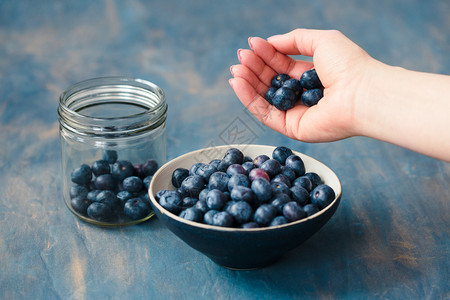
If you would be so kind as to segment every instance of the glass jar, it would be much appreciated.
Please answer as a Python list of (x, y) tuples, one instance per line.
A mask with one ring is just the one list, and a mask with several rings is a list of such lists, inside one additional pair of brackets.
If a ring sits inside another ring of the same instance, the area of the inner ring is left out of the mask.
[(60, 140), (61, 146), (64, 201), (71, 212), (84, 221), (103, 226), (117, 226), (130, 225), (145, 221), (154, 215), (149, 203), (148, 192), (148, 185), (152, 175), (166, 160), (166, 124), (167, 106), (163, 90), (153, 83), (139, 79), (124, 77), (104, 77), (91, 79), (75, 84), (61, 94), (58, 108)]

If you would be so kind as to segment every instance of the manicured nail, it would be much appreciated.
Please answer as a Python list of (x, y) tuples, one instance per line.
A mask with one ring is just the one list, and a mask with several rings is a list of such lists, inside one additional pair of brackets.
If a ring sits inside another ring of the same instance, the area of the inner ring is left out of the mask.
[(233, 88), (233, 79), (229, 79), (228, 81), (231, 87)]
[(251, 49), (252, 47), (253, 49), (252, 41), (253, 37), (249, 37), (248, 39), (248, 43)]
[(241, 63), (241, 54), (240, 56), (242, 49), (238, 49), (237, 52), (238, 59)]
[(230, 68), (230, 72), (234, 78), (234, 74), (233, 71), (234, 66), (233, 64)]

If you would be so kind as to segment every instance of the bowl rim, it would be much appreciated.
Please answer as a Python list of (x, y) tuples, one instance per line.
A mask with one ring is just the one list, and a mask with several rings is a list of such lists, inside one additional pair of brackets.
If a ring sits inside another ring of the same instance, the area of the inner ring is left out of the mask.
[(152, 192), (155, 184), (155, 180), (165, 167), (168, 165), (178, 161), (182, 161), (185, 157), (200, 153), (204, 151), (217, 150), (217, 148), (236, 148), (244, 152), (246, 147), (253, 146), (270, 148), (274, 149), (278, 146), (255, 144), (232, 144), (228, 145), (221, 145), (203, 148), (188, 152), (179, 156), (178, 156), (162, 165), (153, 176), (152, 180), (149, 186), (148, 192), (151, 202), (158, 210), (162, 214), (164, 214), (173, 219), (184, 224), (199, 228), (218, 231), (239, 232), (254, 232), (276, 230), (282, 228), (294, 226), (316, 218), (323, 214), (330, 209), (340, 200), (342, 193), (342, 186), (338, 176), (337, 176), (333, 170), (323, 163), (312, 157), (297, 151), (291, 149), (294, 154), (299, 156), (303, 159), (304, 157), (317, 163), (329, 171), (332, 175), (336, 177), (338, 185), (338, 191), (335, 191), (335, 198), (329, 205), (313, 215), (307, 217), (296, 221), (281, 225), (252, 228), (228, 227), (221, 227), (197, 222), (184, 219), (167, 210), (160, 205), (154, 196)]

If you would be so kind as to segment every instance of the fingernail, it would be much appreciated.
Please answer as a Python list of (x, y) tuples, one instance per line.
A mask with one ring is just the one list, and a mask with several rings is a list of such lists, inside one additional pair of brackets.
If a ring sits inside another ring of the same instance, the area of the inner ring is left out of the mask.
[(253, 37), (249, 37), (248, 39), (248, 43), (251, 49), (252, 47), (253, 49), (252, 41)]
[(234, 65), (230, 67), (230, 72), (234, 78), (234, 72), (233, 71)]
[(275, 36), (273, 36), (267, 38), (268, 42), (269, 40), (278, 38), (278, 37), (282, 35), (273, 35)]
[(229, 79), (228, 81), (231, 87), (233, 88), (233, 79)]
[(240, 56), (242, 49), (238, 49), (237, 52), (238, 59), (241, 63), (241, 54)]

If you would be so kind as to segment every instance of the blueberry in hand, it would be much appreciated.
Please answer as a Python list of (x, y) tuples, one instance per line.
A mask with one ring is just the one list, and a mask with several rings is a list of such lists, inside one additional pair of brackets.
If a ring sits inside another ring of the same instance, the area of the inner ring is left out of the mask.
[(234, 222), (234, 220), (232, 216), (227, 212), (226, 211), (222, 211), (217, 213), (213, 216), (213, 225), (217, 226), (226, 227), (232, 227)]
[(296, 202), (295, 201), (291, 201), (291, 202), (286, 203), (283, 208), (283, 216), (284, 216), (291, 222), (302, 219), (306, 217), (306, 213), (300, 205)]
[(169, 191), (162, 193), (162, 194), (159, 199), (159, 204), (165, 209), (172, 213), (177, 214), (181, 211), (182, 206), (182, 199), (179, 193), (175, 191)]
[(91, 218), (95, 220), (103, 222), (105, 221), (109, 221), (114, 218), (112, 217), (114, 216), (112, 208), (107, 204), (102, 202), (94, 202), (88, 206), (87, 211), (87, 215)]
[(256, 223), (261, 226), (265, 226), (269, 225), (272, 220), (274, 219), (277, 214), (277, 209), (273, 206), (270, 204), (263, 204), (257, 208), (254, 214), (253, 218)]
[(228, 182), (228, 191), (232, 192), (233, 189), (237, 186), (251, 187), (250, 186), (250, 181), (248, 177), (246, 175), (242, 174), (236, 174), (232, 176), (231, 176)]
[(71, 178), (72, 182), (73, 182), (80, 185), (85, 185), (89, 183), (92, 178), (92, 172), (91, 168), (87, 165), (86, 164), (82, 164), (79, 168), (74, 169), (71, 174)]
[(271, 86), (277, 88), (277, 89), (281, 87), (286, 80), (290, 79), (290, 76), (286, 74), (280, 73), (282, 74), (278, 74), (272, 78), (271, 82)]
[(127, 201), (124, 206), (123, 210), (125, 215), (129, 218), (133, 220), (138, 220), (143, 218), (147, 216), (151, 211), (151, 207), (140, 198), (136, 197), (138, 198), (132, 198)]
[(113, 164), (117, 161), (118, 157), (118, 155), (116, 151), (114, 150), (104, 150), (102, 153), (102, 160), (104, 160), (108, 162), (109, 164)]
[(304, 91), (301, 97), (302, 103), (306, 106), (310, 107), (317, 104), (323, 97), (323, 90), (321, 89), (312, 89)]
[(311, 203), (315, 205), (320, 209), (322, 209), (328, 206), (335, 198), (335, 193), (333, 189), (329, 186), (325, 184), (321, 184), (316, 187), (311, 193)]
[(308, 90), (311, 89), (319, 88), (323, 88), (323, 86), (319, 78), (315, 69), (311, 69), (306, 71), (301, 75), (300, 79), (300, 83), (302, 87)]
[(174, 170), (172, 174), (172, 178), (171, 181), (174, 187), (178, 188), (180, 187), (182, 182), (185, 178), (189, 176), (190, 173), (189, 170), (188, 170), (184, 168), (178, 168)]
[(278, 89), (275, 93), (273, 98), (272, 99), (273, 105), (278, 109), (284, 111), (288, 110), (294, 107), (298, 99), (299, 99), (298, 96), (294, 90), (287, 88), (283, 87)]
[(229, 176), (224, 172), (219, 172), (221, 171), (217, 172), (216, 172), (211, 175), (209, 180), (208, 187), (210, 190), (215, 189), (217, 189), (223, 192), (227, 191), (228, 190), (228, 186)]
[(260, 169), (264, 170), (269, 176), (271, 178), (272, 178), (279, 174), (281, 170), (281, 165), (277, 160), (273, 159), (270, 159), (261, 164)]
[(287, 80), (283, 83), (282, 87), (292, 89), (295, 93), (298, 98), (303, 91), (303, 88), (299, 80), (292, 78)]
[(183, 210), (179, 215), (182, 218), (186, 220), (202, 223), (203, 219), (203, 212), (198, 209), (194, 207), (190, 207)]
[(274, 95), (277, 90), (278, 89), (274, 87), (270, 87), (267, 91), (265, 95), (265, 98), (268, 103), (272, 105), (273, 103), (272, 98), (273, 100)]
[(114, 190), (116, 186), (116, 183), (113, 178), (111, 174), (102, 174), (95, 178), (94, 183), (95, 188), (99, 190)]
[(297, 177), (305, 175), (305, 168), (304, 164), (302, 160), (299, 156), (295, 155), (292, 155), (288, 157), (285, 162), (285, 166), (287, 166), (293, 170), (295, 172), (296, 176)]
[(219, 190), (215, 189), (213, 189), (208, 192), (206, 200), (206, 203), (209, 209), (214, 210), (222, 210), (224, 206), (227, 201), (227, 198), (223, 192)]
[(293, 154), (292, 150), (288, 148), (283, 146), (279, 146), (274, 149), (272, 153), (272, 158), (276, 160), (281, 164), (284, 165), (287, 158), (288, 157)]
[(111, 174), (113, 178), (116, 182), (121, 182), (126, 178), (134, 175), (134, 168), (131, 162), (123, 160), (117, 160), (112, 166), (111, 170)]
[(228, 211), (233, 217), (236, 224), (240, 224), (247, 223), (251, 218), (253, 214), (253, 212), (252, 208), (248, 202), (244, 201), (239, 201), (231, 205)]
[(122, 183), (122, 186), (123, 190), (130, 192), (135, 194), (140, 192), (143, 188), (143, 185), (142, 179), (136, 176), (131, 176), (126, 178), (125, 178)]
[(70, 202), (71, 203), (71, 207), (77, 212), (84, 215), (88, 212), (87, 211), (88, 206), (92, 203), (86, 197), (82, 197), (78, 196), (73, 198), (72, 198)]
[(108, 161), (104, 160), (96, 160), (92, 165), (92, 171), (95, 176), (97, 176), (110, 173), (110, 165)]
[(276, 226), (286, 224), (289, 222), (284, 216), (278, 216), (274, 218), (269, 225), (270, 226)]
[(271, 184), (265, 179), (263, 178), (257, 178), (252, 182), (251, 187), (259, 203), (263, 203), (268, 201), (272, 198), (273, 192)]

